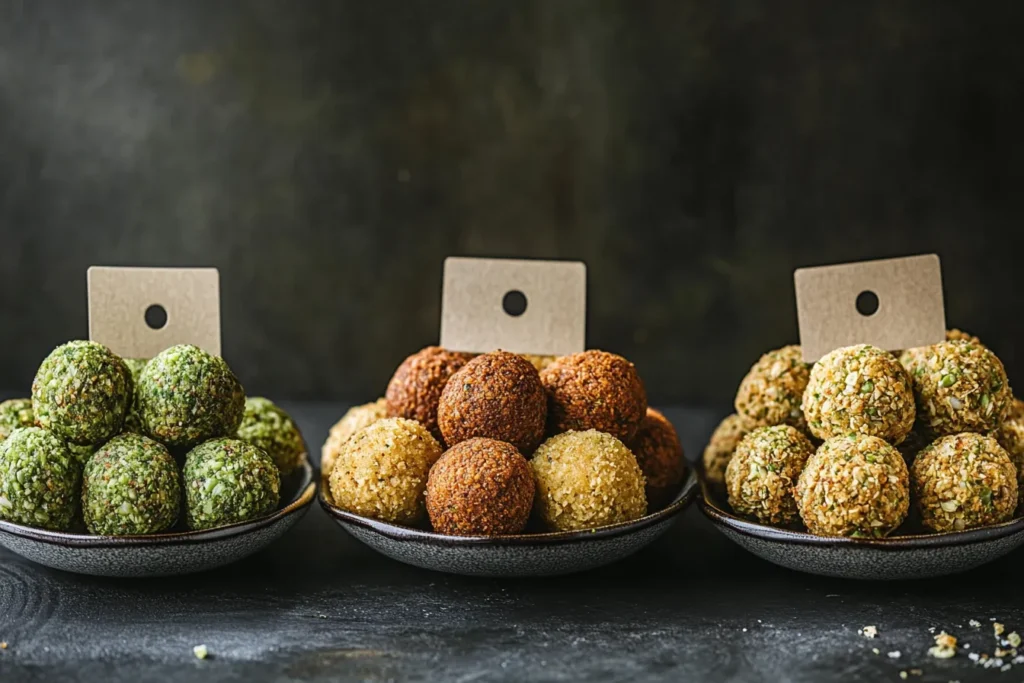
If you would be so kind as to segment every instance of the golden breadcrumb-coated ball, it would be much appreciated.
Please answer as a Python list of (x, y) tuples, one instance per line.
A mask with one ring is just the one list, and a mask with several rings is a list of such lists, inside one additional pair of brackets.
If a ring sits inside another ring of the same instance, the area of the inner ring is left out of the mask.
[(473, 358), (473, 354), (449, 351), (437, 346), (429, 346), (405, 359), (395, 372), (387, 387), (386, 398), (388, 417), (399, 417), (416, 420), (423, 425), (440, 441), (441, 435), (437, 422), (438, 403), (445, 385), (452, 375)]
[(437, 413), (438, 425), (446, 443), (451, 446), (471, 438), (479, 437), (509, 442), (524, 454), (532, 454), (543, 438), (547, 413), (547, 397), (536, 368), (520, 355), (499, 350), (476, 357), (451, 376), (441, 395)]
[(647, 401), (644, 386), (633, 364), (621, 356), (598, 350), (590, 350), (558, 358), (541, 373), (541, 379), (548, 395), (548, 412), (549, 430), (553, 433), (594, 429), (607, 433), (627, 443), (632, 441), (646, 413)]
[(443, 534), (493, 536), (519, 533), (526, 527), (533, 506), (535, 487), (532, 471), (528, 462), (515, 447), (507, 443), (487, 438), (473, 438), (457, 444), (444, 453), (430, 470), (426, 492), (426, 507), (434, 530)]
[(325, 480), (329, 477), (336, 458), (345, 442), (355, 433), (381, 419), (387, 417), (386, 399), (382, 397), (374, 402), (355, 406), (349, 409), (338, 422), (331, 427), (328, 437), (322, 447), (321, 456), (321, 473)]
[(724, 485), (726, 468), (733, 455), (738, 444), (749, 431), (744, 419), (737, 414), (731, 414), (722, 420), (716, 428), (704, 450), (703, 457), (704, 476), (708, 482), (717, 485)]
[(803, 430), (807, 430), (800, 404), (810, 376), (810, 365), (803, 361), (801, 346), (791, 345), (764, 354), (750, 369), (741, 382), (735, 400), (736, 412), (744, 421), (748, 429), (764, 426), (788, 424)]
[(646, 515), (645, 479), (634, 455), (621, 441), (606, 433), (595, 430), (571, 431), (551, 437), (538, 448), (530, 462), (537, 486), (534, 505), (534, 515), (548, 530), (559, 531), (584, 530), (634, 520)]
[(632, 444), (632, 450), (644, 475), (646, 482), (645, 490), (648, 506), (652, 510), (662, 508), (671, 501), (679, 491), (686, 469), (683, 450), (675, 429), (662, 413), (652, 408), (648, 408), (647, 413)]
[(344, 444), (336, 460), (329, 480), (332, 497), (337, 506), (357, 514), (392, 523), (411, 525), (421, 522), (425, 515), (425, 490), (430, 468), (441, 455), (441, 446), (419, 422), (402, 418), (386, 418), (373, 423), (355, 434)]

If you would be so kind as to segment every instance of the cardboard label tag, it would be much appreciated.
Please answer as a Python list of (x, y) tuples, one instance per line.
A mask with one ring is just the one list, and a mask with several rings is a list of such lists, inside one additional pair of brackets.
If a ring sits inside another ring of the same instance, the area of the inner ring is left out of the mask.
[(510, 352), (544, 355), (565, 355), (585, 350), (586, 302), (586, 265), (581, 262), (449, 257), (444, 264), (440, 342), (444, 348), (457, 351), (486, 353), (500, 348)]
[(804, 360), (812, 363), (836, 348), (865, 343), (890, 351), (934, 344), (945, 340), (945, 321), (940, 260), (936, 253), (918, 256), (798, 269), (794, 273), (800, 339)]
[(102, 343), (120, 356), (130, 358), (151, 358), (168, 347), (178, 344), (193, 344), (218, 357), (221, 353), (219, 274), (217, 268), (145, 268), (92, 266), (87, 271), (90, 340)]

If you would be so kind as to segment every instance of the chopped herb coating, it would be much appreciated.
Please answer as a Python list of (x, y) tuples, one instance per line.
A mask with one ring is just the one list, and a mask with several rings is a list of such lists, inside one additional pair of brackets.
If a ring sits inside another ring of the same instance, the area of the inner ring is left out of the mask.
[(132, 377), (133, 389), (133, 400), (126, 416), (122, 431), (139, 434), (145, 434), (145, 427), (139, 414), (138, 409), (137, 391), (134, 390), (138, 385), (140, 374), (148, 362), (148, 359), (125, 358), (124, 361), (128, 368)]
[(1005, 419), (998, 429), (988, 435), (995, 438), (1007, 453), (1017, 472), (1018, 490), (1018, 498), (1024, 491), (1024, 417), (1016, 416)]
[(238, 430), (238, 437), (266, 451), (278, 467), (282, 475), (288, 474), (297, 468), (305, 459), (306, 447), (302, 435), (290, 416), (268, 399), (260, 397), (246, 398), (243, 418)]
[(277, 466), (265, 451), (240, 439), (220, 438), (202, 443), (187, 454), (183, 471), (188, 527), (195, 530), (212, 528), (251, 520), (272, 512), (279, 505), (280, 476)]
[(69, 442), (66, 442), (67, 447), (72, 456), (78, 461), (79, 465), (84, 466), (92, 456), (97, 449), (97, 447), (90, 445), (80, 445)]
[(713, 433), (703, 453), (703, 459), (704, 475), (708, 482), (718, 485), (724, 485), (726, 468), (733, 455), (738, 444), (749, 431), (743, 418), (737, 414), (732, 414), (723, 419)]
[(137, 407), (147, 435), (168, 445), (179, 446), (191, 446), (212, 438), (235, 435), (241, 422), (245, 405), (245, 394), (237, 379), (223, 359), (212, 355), (192, 345), (178, 345), (166, 349), (147, 363), (140, 375), (137, 390)]
[(402, 524), (417, 524), (426, 517), (425, 492), (430, 469), (442, 454), (441, 445), (421, 423), (403, 418), (387, 418), (377, 421), (356, 433), (346, 441), (337, 457), (329, 481), (331, 494), (336, 505), (357, 514), (384, 521)]
[(167, 449), (161, 444), (145, 436), (129, 433), (112, 438), (90, 458), (84, 470), (82, 494), (83, 515), (87, 527), (92, 534), (121, 536), (157, 533), (173, 526), (179, 515), (181, 492), (177, 466)]
[(939, 438), (918, 455), (913, 464), (911, 472), (915, 501), (924, 526), (934, 531), (956, 531), (1003, 522), (1011, 518), (1018, 502), (1017, 472), (1005, 450), (993, 438), (971, 433), (964, 433)]
[(11, 399), (0, 403), (0, 441), (6, 439), (15, 429), (34, 426), (34, 416), (31, 399), (25, 398)]
[(68, 450), (64, 441), (52, 432), (38, 427), (28, 427), (15, 430), (0, 445), (0, 518), (19, 523), (52, 530), (64, 531), (70, 528), (77, 512), (79, 499), (78, 492), (82, 468)]
[(553, 531), (585, 530), (634, 520), (646, 515), (645, 478), (634, 455), (620, 440), (609, 434), (592, 429), (585, 431), (570, 431), (551, 437), (538, 448), (530, 463), (536, 483), (533, 516), (546, 528)]
[(769, 427), (762, 427), (748, 433), (739, 443), (726, 469), (725, 478), (729, 503), (735, 512), (763, 523), (775, 525), (790, 525), (798, 519), (797, 505), (793, 495), (793, 488), (808, 459), (814, 452), (814, 446), (804, 434), (789, 424)]
[(122, 359), (101, 344), (88, 341), (72, 341), (56, 348), (40, 365), (32, 385), (32, 400), (36, 423), (70, 442), (82, 445), (97, 444), (120, 432), (132, 398), (132, 384), (130, 371)]
[(921, 426), (933, 437), (967, 432), (986, 433), (997, 428), (1013, 402), (1012, 392), (1002, 363), (994, 353), (982, 345), (971, 341), (955, 340), (905, 351), (899, 359), (911, 376)]
[(801, 517), (808, 530), (815, 535), (875, 538), (886, 537), (905, 520), (909, 507), (909, 476), (905, 460), (895, 448), (880, 438), (852, 433), (826, 440), (808, 460), (798, 480), (795, 495)]
[(801, 407), (801, 400), (809, 379), (810, 365), (804, 362), (800, 345), (790, 345), (764, 354), (750, 369), (740, 384), (735, 400), (736, 413), (743, 419), (748, 430), (758, 427), (788, 424), (805, 432), (806, 425)]
[(891, 354), (869, 345), (862, 344), (834, 350), (820, 359), (812, 368), (809, 382), (803, 396), (802, 406), (810, 433), (822, 440), (854, 433), (878, 437), (893, 444), (901, 443), (913, 427), (916, 413), (911, 381), (904, 369)]

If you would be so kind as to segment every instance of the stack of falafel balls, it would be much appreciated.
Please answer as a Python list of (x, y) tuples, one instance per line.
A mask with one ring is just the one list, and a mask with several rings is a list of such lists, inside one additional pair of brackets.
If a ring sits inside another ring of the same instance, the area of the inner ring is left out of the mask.
[(975, 337), (958, 330), (949, 330), (946, 341), (930, 346), (891, 353), (866, 344), (836, 349), (811, 365), (803, 363), (800, 346), (788, 346), (762, 355), (742, 381), (735, 400), (736, 411), (719, 424), (703, 454), (705, 477), (711, 485), (725, 488), (730, 507), (738, 514), (767, 525), (806, 529), (815, 535), (878, 538), (888, 536), (911, 516), (924, 530), (934, 532), (957, 531), (1005, 522), (1013, 517), (1024, 472), (1024, 403), (1014, 398), (1001, 360)]
[(373, 403), (353, 408), (334, 426), (323, 448), (321, 465), (327, 493), (338, 507), (360, 515), (412, 527), (429, 523), (434, 532), (466, 536), (495, 536), (521, 533), (528, 528), (553, 531), (581, 530), (634, 520), (672, 500), (680, 488), (686, 466), (675, 428), (657, 411), (648, 407), (644, 386), (633, 364), (620, 356), (595, 349), (562, 357), (528, 356), (501, 351), (476, 355), (430, 346), (408, 357), (398, 368), (387, 387), (386, 396)]
[(11, 399), (0, 404), (0, 519), (52, 530), (121, 536), (154, 534), (172, 529), (182, 515), (189, 529), (202, 530), (250, 520), (272, 512), (278, 507), (281, 476), (299, 467), (307, 455), (303, 437), (290, 417), (267, 399), (247, 396), (226, 361), (192, 345), (178, 345), (166, 349), (151, 360), (122, 359), (104, 345), (89, 341), (72, 341), (56, 348), (41, 364), (34, 379), (31, 399)]

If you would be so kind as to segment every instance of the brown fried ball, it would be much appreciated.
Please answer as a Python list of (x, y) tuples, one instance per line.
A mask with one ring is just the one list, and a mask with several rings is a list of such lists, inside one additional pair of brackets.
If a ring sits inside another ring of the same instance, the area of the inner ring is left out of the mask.
[(532, 509), (535, 491), (535, 483), (529, 463), (512, 444), (488, 438), (472, 438), (457, 444), (444, 453), (431, 469), (426, 488), (426, 507), (433, 529), (439, 533), (464, 536), (494, 536), (520, 533), (526, 527)]
[(475, 437), (494, 439), (512, 444), (522, 453), (531, 454), (543, 439), (547, 413), (546, 395), (537, 371), (531, 363), (519, 355), (498, 350), (476, 357), (451, 376), (440, 397), (437, 419), (440, 430), (446, 443), (450, 446)]
[(607, 433), (626, 443), (632, 442), (646, 413), (647, 403), (645, 388), (633, 364), (621, 356), (598, 350), (590, 350), (558, 358), (541, 373), (541, 379), (548, 395), (548, 413), (549, 431), (556, 433), (593, 429)]
[(675, 429), (662, 413), (649, 407), (634, 440), (632, 449), (646, 480), (645, 492), (649, 510), (659, 509), (671, 501), (678, 491), (686, 470), (682, 447)]
[(387, 417), (401, 417), (418, 421), (426, 427), (438, 440), (442, 437), (437, 424), (438, 403), (444, 387), (449, 378), (472, 358), (473, 354), (449, 351), (437, 346), (429, 346), (405, 359), (395, 372), (386, 389)]

